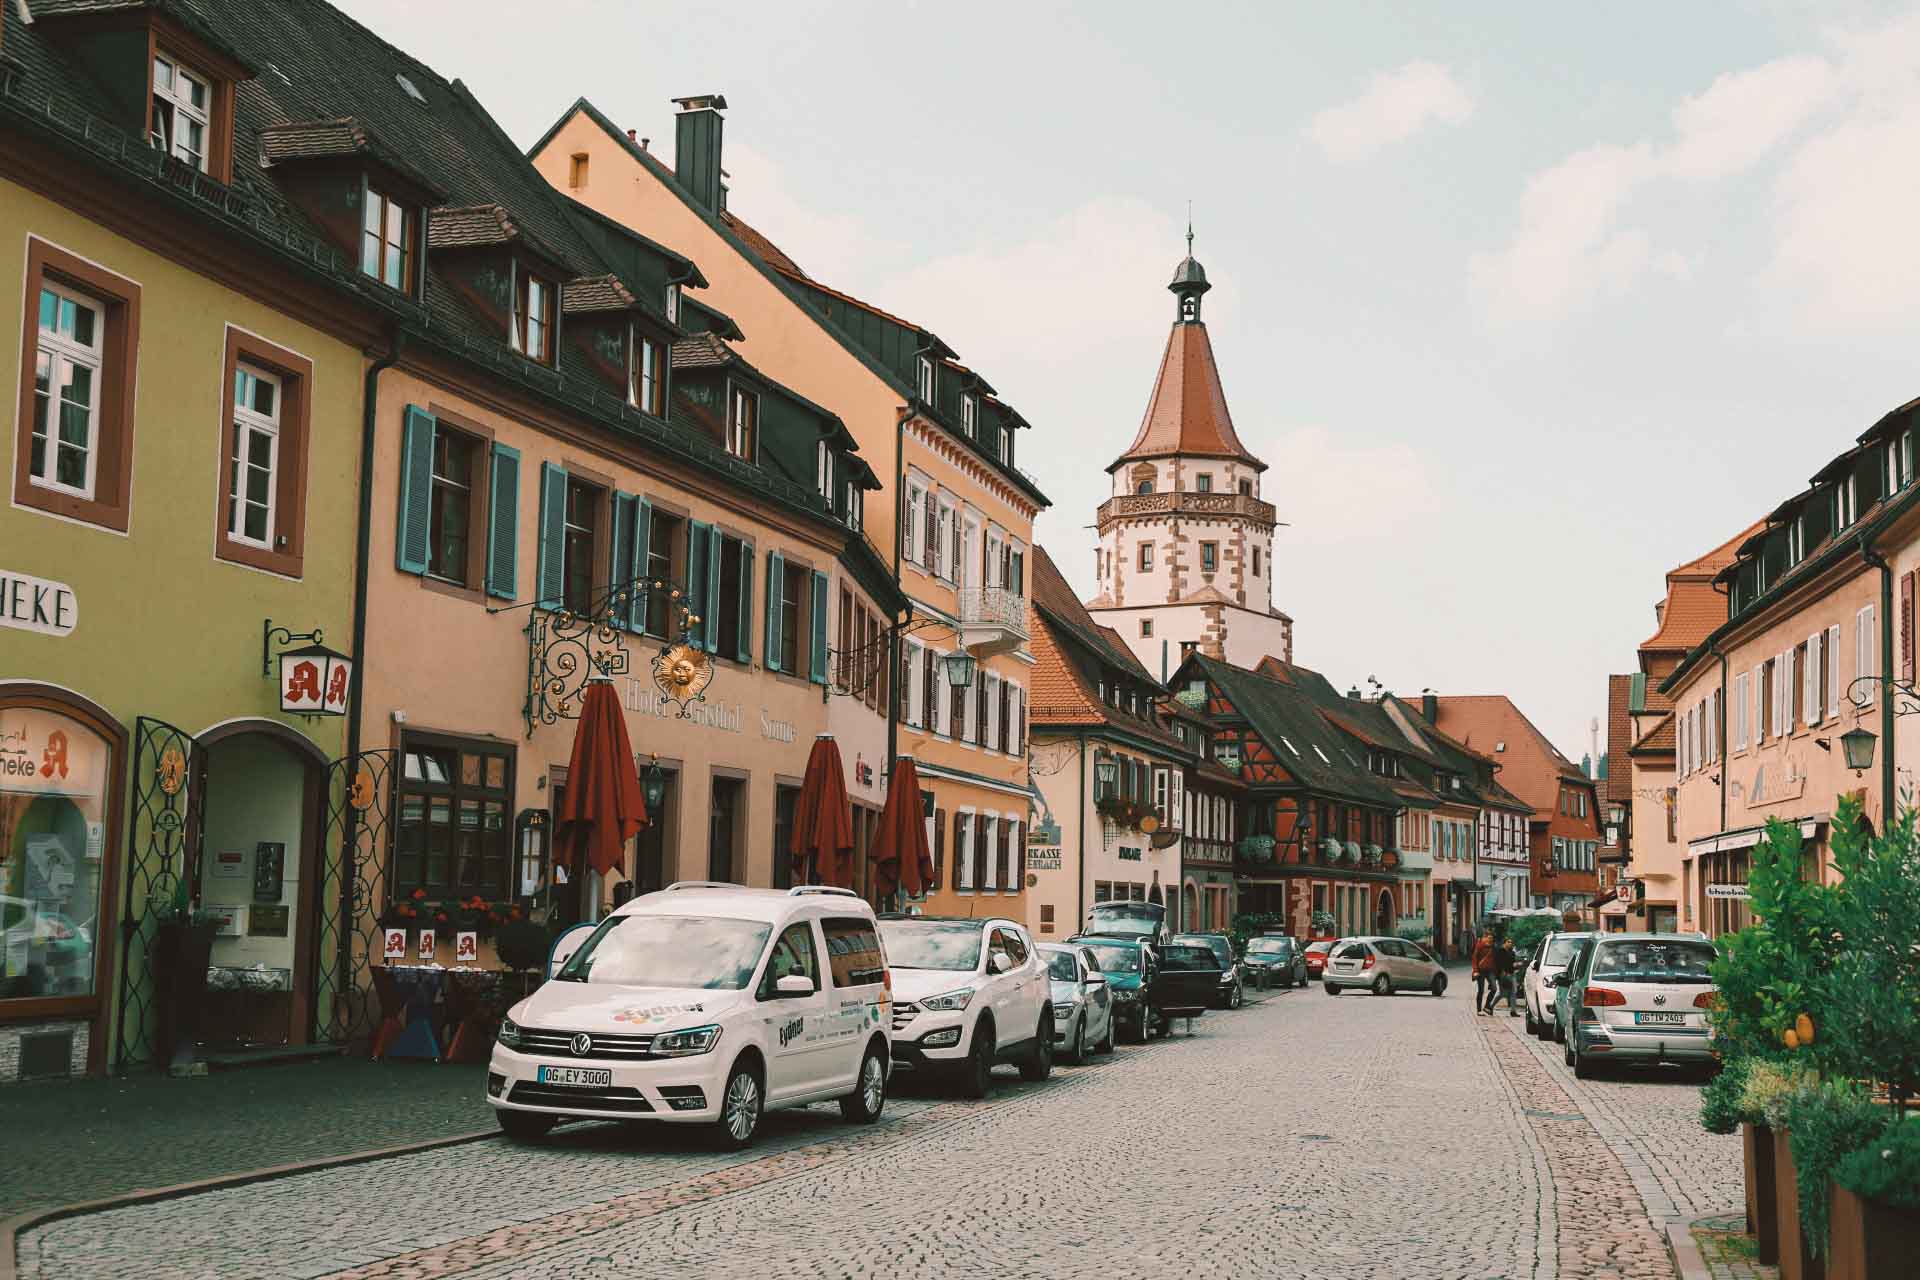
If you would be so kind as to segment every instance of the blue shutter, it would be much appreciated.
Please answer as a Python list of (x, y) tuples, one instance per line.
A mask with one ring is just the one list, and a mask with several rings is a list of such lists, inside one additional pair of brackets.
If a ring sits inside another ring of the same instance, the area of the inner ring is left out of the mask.
[(815, 570), (813, 574), (811, 663), (810, 680), (814, 683), (823, 685), (826, 681), (828, 652), (827, 629), (829, 606), (829, 587), (827, 574)]
[(613, 532), (611, 558), (610, 585), (606, 608), (613, 625), (624, 629), (630, 626), (632, 615), (633, 582), (629, 572), (637, 502), (635, 496), (616, 491), (613, 498)]
[(567, 474), (563, 468), (550, 463), (542, 463), (537, 556), (537, 603), (541, 608), (560, 609), (564, 598), (564, 532)]
[(630, 602), (629, 626), (632, 630), (643, 633), (646, 629), (651, 588), (647, 577), (650, 567), (650, 541), (652, 518), (652, 505), (649, 499), (642, 497), (637, 502), (635, 533), (632, 544), (632, 558), (625, 571), (628, 580), (634, 587)]
[(486, 578), (486, 592), (493, 597), (509, 600), (514, 599), (517, 589), (517, 528), (520, 457), (518, 450), (497, 443), (493, 448)]
[(396, 562), (400, 571), (424, 575), (428, 566), (432, 469), (436, 420), (432, 414), (409, 404), (404, 413), (403, 454), (399, 487), (399, 508), (396, 527)]
[(739, 622), (737, 636), (738, 651), (736, 657), (742, 663), (751, 663), (751, 632), (753, 579), (756, 560), (754, 544), (742, 540), (739, 549), (740, 562), (739, 606)]
[(708, 648), (708, 638), (714, 630), (711, 614), (711, 599), (706, 588), (710, 558), (709, 534), (712, 527), (700, 521), (689, 521), (687, 562), (688, 566), (687, 584), (689, 597), (687, 604), (692, 614), (699, 617), (700, 621), (690, 627), (686, 641), (696, 648)]
[(784, 566), (783, 556), (776, 549), (768, 553), (768, 570), (766, 600), (764, 667), (770, 671), (780, 671), (782, 630), (782, 611), (781, 588)]
[[(718, 611), (722, 606), (720, 595), (724, 546), (723, 535), (718, 527), (709, 527), (708, 574), (702, 612), (704, 618), (703, 629), (706, 651), (717, 654), (719, 641)], [(744, 629), (741, 636), (743, 645), (745, 634)]]

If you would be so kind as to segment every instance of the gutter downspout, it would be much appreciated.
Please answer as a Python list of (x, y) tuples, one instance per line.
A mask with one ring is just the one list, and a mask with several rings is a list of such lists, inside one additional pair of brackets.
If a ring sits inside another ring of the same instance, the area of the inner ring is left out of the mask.
[(1881, 755), (1882, 815), (1879, 828), (1884, 833), (1896, 816), (1895, 703), (1892, 680), (1887, 670), (1892, 660), (1894, 592), (1891, 565), (1869, 545), (1864, 532), (1858, 539), (1863, 562), (1880, 571), (1881, 583), (1879, 613), (1879, 665), (1882, 669), (1878, 679), (1883, 687), (1879, 692), (1881, 703), (1881, 735), (1884, 744)]
[[(888, 656), (890, 666), (887, 737), (887, 776), (889, 791), (898, 754), (897, 748), (900, 717), (901, 649), (902, 629), (912, 618), (912, 607), (909, 602), (903, 619), (896, 611), (894, 623), (890, 629)], [(900, 584), (905, 515), (901, 496), (904, 491), (904, 427), (909, 411), (903, 405), (896, 415), (896, 471), (892, 575), (895, 585)], [(928, 689), (925, 696), (930, 700), (937, 696), (933, 689)]]
[(1084, 927), (1086, 920), (1086, 870), (1087, 800), (1086, 776), (1087, 742), (1085, 731), (1079, 733), (1079, 766), (1077, 838), (1078, 842), (1077, 899), (1077, 908), (1074, 931), (1078, 932)]

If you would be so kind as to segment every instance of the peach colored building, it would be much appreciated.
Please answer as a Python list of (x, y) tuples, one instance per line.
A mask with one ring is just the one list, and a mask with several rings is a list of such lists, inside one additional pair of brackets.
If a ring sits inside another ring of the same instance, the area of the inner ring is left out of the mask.
[[(1714, 579), (1728, 593), (1730, 617), (1688, 652), (1661, 688), (1673, 703), (1677, 780), (1676, 839), (1685, 846), (1680, 891), (1695, 926), (1715, 934), (1739, 927), (1749, 918), (1742, 893), (1753, 847), (1772, 817), (1800, 826), (1808, 873), (1831, 877), (1831, 823), (1840, 796), (1859, 797), (1866, 822), (1880, 831), (1913, 789), (1913, 730), (1899, 726), (1896, 712), (1913, 706), (1916, 572), (1920, 570), (1920, 486), (1914, 485), (1914, 456), (1920, 415), (1912, 403), (1888, 413), (1767, 517)], [(1872, 767), (1859, 771), (1847, 767), (1841, 736), (1856, 730), (1874, 735)]]
[(723, 97), (680, 98), (672, 167), (583, 99), (570, 108), (532, 150), (533, 163), (557, 189), (606, 218), (695, 256), (711, 284), (710, 299), (745, 329), (740, 351), (756, 366), (837, 415), (879, 474), (881, 488), (867, 512), (866, 530), (886, 556), (911, 604), (894, 661), (898, 752), (915, 756), (941, 884), (924, 905), (931, 912), (1026, 914), (1024, 853), (1030, 801), (1025, 733), (1029, 672), (1026, 595), (1033, 518), (1047, 500), (1015, 464), (1016, 434), (1027, 425), (980, 373), (965, 366), (933, 332), (818, 281), (738, 216), (727, 202), (722, 169)]

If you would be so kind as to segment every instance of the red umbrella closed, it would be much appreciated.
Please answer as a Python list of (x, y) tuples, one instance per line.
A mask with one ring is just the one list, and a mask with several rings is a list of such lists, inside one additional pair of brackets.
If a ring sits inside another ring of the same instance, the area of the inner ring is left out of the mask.
[(560, 836), (554, 857), (559, 864), (576, 868), (582, 863), (603, 875), (623, 869), (625, 843), (648, 823), (633, 753), (621, 709), (611, 680), (589, 680), (570, 758), (566, 790), (556, 815)]
[(933, 887), (935, 870), (927, 843), (926, 826), (914, 757), (905, 756), (897, 759), (888, 786), (888, 794), (880, 820), (874, 855), (877, 875), (883, 892), (890, 893), (899, 888), (911, 896), (919, 896)]
[(804, 881), (852, 888), (853, 833), (842, 760), (832, 735), (818, 735), (810, 755), (796, 804), (789, 850), (794, 860), (794, 873)]

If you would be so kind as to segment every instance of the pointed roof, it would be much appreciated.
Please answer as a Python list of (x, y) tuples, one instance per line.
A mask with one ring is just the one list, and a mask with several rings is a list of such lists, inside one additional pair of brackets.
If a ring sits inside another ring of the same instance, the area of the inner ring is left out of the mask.
[(1111, 472), (1131, 460), (1181, 455), (1233, 458), (1263, 472), (1267, 465), (1248, 451), (1236, 435), (1205, 323), (1194, 321), (1173, 324), (1146, 413), (1133, 444), (1106, 469)]

